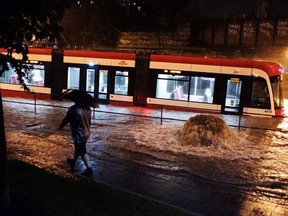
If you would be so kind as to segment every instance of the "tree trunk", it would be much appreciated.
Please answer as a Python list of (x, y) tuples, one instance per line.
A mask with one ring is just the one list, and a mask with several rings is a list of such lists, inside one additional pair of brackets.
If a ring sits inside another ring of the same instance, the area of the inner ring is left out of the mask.
[(8, 166), (7, 151), (6, 140), (4, 122), (3, 108), (2, 101), (1, 88), (0, 90), (0, 210), (5, 210), (9, 208), (10, 208), (10, 194), (9, 185)]

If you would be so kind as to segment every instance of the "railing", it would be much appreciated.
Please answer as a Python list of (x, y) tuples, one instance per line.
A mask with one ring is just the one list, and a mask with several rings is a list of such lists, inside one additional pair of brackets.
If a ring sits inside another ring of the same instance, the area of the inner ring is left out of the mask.
[[(163, 124), (163, 120), (180, 121), (187, 121), (182, 119), (168, 118), (164, 118), (163, 115), (163, 104), (161, 107), (161, 113), (160, 117), (154, 116), (149, 116), (136, 114), (126, 113), (115, 112), (109, 111), (97, 110), (94, 108), (92, 109), (92, 113), (93, 113), (92, 117), (95, 121), (95, 112), (111, 114), (120, 115), (124, 115), (138, 117), (146, 118), (159, 119), (161, 125)], [(34, 112), (36, 115), (37, 111), (37, 106), (40, 106), (53, 107), (66, 109), (68, 108), (67, 106), (55, 105), (39, 103), (37, 103), (35, 95), (34, 98), (33, 103), (31, 102), (26, 102), (14, 100), (10, 100), (2, 99), (3, 102), (5, 102), (21, 104), (33, 105), (34, 107)]]
[[(169, 108), (171, 106), (165, 105), (159, 105), (160, 116), (150, 116), (137, 114), (125, 113), (109, 111), (100, 110), (96, 109), (92, 109), (92, 117), (94, 121), (95, 119), (95, 113), (104, 113), (116, 115), (132, 116), (137, 117), (143, 118), (158, 119), (160, 120), (160, 125), (164, 124), (163, 123), (163, 120), (170, 121), (180, 121), (184, 122), (188, 120), (186, 119), (172, 118), (163, 117), (164, 113), (165, 107)], [(70, 107), (66, 107), (68, 106), (54, 105), (41, 103), (37, 103), (36, 96), (35, 94), (34, 97), (33, 102), (27, 102), (16, 100), (18, 99), (12, 100), (7, 100), (2, 98), (3, 103), (4, 102), (22, 104), (33, 105), (34, 107), (34, 112), (36, 115), (37, 111), (37, 106), (40, 106), (53, 107), (66, 109)], [(256, 129), (259, 130), (268, 130), (273, 131), (288, 132), (288, 130), (270, 128), (258, 127), (249, 126), (241, 125), (242, 115), (238, 115), (238, 125), (228, 124), (230, 127), (234, 127), (238, 128), (238, 131), (242, 128)]]

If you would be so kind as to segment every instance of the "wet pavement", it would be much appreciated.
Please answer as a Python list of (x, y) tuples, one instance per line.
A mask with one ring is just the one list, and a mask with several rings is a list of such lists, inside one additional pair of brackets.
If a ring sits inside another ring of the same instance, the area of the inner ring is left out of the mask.
[[(216, 182), (212, 183), (196, 177), (194, 178), (188, 175), (182, 174), (181, 176), (170, 173), (161, 173), (157, 170), (153, 171), (131, 164), (129, 166), (120, 164), (110, 163), (99, 161), (93, 159), (93, 166), (95, 173), (92, 179), (97, 182), (101, 183), (145, 197), (177, 208), (190, 215), (253, 215), (253, 213), (259, 204), (259, 201), (250, 203), (249, 209), (241, 207), (242, 203), (241, 193), (236, 191), (234, 193), (226, 192), (228, 185), (222, 185)], [(273, 212), (265, 212), (269, 215), (277, 215), (274, 209)], [(275, 210), (277, 205), (275, 203)]]
[[(189, 215), (225, 216), (248, 215), (267, 215), (280, 216), (288, 215), (287, 197), (276, 201), (272, 197), (264, 198), (251, 189), (250, 194), (246, 192), (244, 197), (242, 192), (247, 191), (248, 185), (245, 185), (241, 188), (237, 187), (232, 184), (219, 183), (219, 182), (201, 178), (196, 176), (192, 176), (188, 173), (182, 172), (175, 172), (159, 171), (159, 169), (152, 170), (138, 165), (140, 164), (121, 164), (121, 160), (117, 163), (98, 160), (90, 156), (93, 162), (91, 163), (95, 173), (92, 179), (97, 182), (104, 184), (123, 190), (161, 202), (167, 205), (170, 205), (181, 210)], [(79, 177), (81, 170), (77, 170)], [(79, 167), (84, 169), (83, 165)]]
[[(216, 152), (198, 147), (193, 149), (183, 150), (173, 144), (173, 140), (166, 137), (173, 132), (169, 127), (176, 125), (183, 125), (184, 121), (197, 113), (178, 112), (166, 110), (162, 113), (158, 110), (130, 107), (118, 107), (106, 105), (102, 105), (95, 113), (92, 123), (92, 134), (88, 142), (89, 154), (94, 172), (92, 180), (154, 200), (180, 209), (189, 215), (244, 216), (248, 215), (271, 216), (277, 216), (288, 215), (287, 167), (286, 126), (286, 120), (276, 119), (265, 120), (257, 118), (244, 117), (240, 119), (236, 116), (220, 116), (230, 125), (237, 127), (240, 121), (241, 126), (269, 128), (277, 131), (272, 134), (266, 131), (246, 132), (240, 135), (248, 138), (258, 136), (265, 147), (272, 142), (277, 143), (269, 147), (285, 158), (285, 160), (274, 159), (272, 153), (267, 150), (261, 152), (257, 155), (248, 156), (250, 150), (256, 153), (260, 149), (253, 150), (255, 143), (245, 148), (250, 148), (248, 152), (240, 148), (237, 152), (227, 150), (225, 145), (224, 150), (218, 147)], [(60, 132), (55, 130), (65, 114), (69, 103), (49, 102), (41, 101), (42, 105), (37, 106), (37, 112), (33, 114), (33, 101), (25, 100), (20, 104), (4, 101), (4, 117), (10, 120), (6, 123), (8, 149), (10, 157), (20, 159), (60, 175), (71, 177), (71, 173), (67, 171), (66, 157), (73, 155), (73, 147), (71, 143), (69, 127)], [(78, 175), (84, 168), (83, 163), (79, 161), (76, 166)], [(159, 127), (161, 114), (165, 118), (161, 121), (165, 127)], [(156, 137), (164, 130), (168, 130), (163, 137)], [(274, 141), (275, 137), (281, 139), (281, 143)], [(154, 145), (153, 135), (158, 139)], [(154, 117), (154, 118), (139, 117), (140, 115)], [(167, 143), (172, 143), (169, 147), (163, 146)], [(62, 107), (50, 107), (57, 104)], [(113, 112), (124, 114), (122, 115), (114, 114)], [(273, 170), (273, 164), (278, 167)], [(26, 101), (32, 105), (25, 105)]]

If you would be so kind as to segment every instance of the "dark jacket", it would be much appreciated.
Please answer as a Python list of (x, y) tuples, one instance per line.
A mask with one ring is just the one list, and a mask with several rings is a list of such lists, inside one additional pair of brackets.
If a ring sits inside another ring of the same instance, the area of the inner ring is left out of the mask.
[(70, 123), (71, 131), (74, 144), (75, 143), (79, 143), (86, 142), (90, 135), (91, 115), (91, 111), (90, 107), (78, 104), (75, 104), (69, 108), (65, 117), (61, 123), (59, 127), (59, 130), (63, 128), (66, 124)]

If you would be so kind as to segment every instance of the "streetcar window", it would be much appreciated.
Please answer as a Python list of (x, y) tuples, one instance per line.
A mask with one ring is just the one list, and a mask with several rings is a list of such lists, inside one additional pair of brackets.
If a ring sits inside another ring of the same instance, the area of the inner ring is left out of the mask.
[(275, 108), (282, 108), (283, 106), (282, 89), (282, 76), (278, 76), (274, 77), (271, 77), (270, 79), (273, 93), (274, 101)]
[(115, 82), (114, 88), (114, 92), (115, 94), (128, 95), (128, 71), (116, 71)]
[(99, 85), (98, 92), (99, 90), (98, 98), (101, 99), (107, 99), (107, 95), (108, 79), (108, 70), (99, 70)]
[(162, 98), (180, 100), (188, 100), (189, 79), (189, 76), (176, 75), (168, 74), (160, 74), (158, 75), (156, 93), (156, 98)]
[[(44, 69), (44, 65), (27, 65), (31, 67), (31, 68), (27, 70), (24, 74), (26, 75), (24, 76), (23, 77), (24, 82), (26, 85), (39, 86), (44, 86), (44, 73), (45, 75)], [(0, 78), (0, 82), (5, 83), (19, 84), (18, 76), (14, 69), (9, 66), (9, 70), (5, 71)]]
[(90, 92), (94, 92), (94, 88), (95, 76), (95, 70), (93, 69), (87, 69), (86, 82), (86, 91)]
[[(6, 75), (5, 77), (6, 73), (4, 72), (3, 72), (0, 77), (0, 82), (2, 83), (6, 83)], [(2, 67), (1, 68), (2, 70)]]
[(70, 89), (79, 89), (80, 77), (80, 68), (76, 67), (68, 67), (68, 77), (67, 88)]
[(252, 107), (258, 108), (258, 107), (271, 109), (270, 103), (270, 99), (268, 89), (268, 87), (265, 79), (261, 78), (260, 78), (253, 80), (252, 90), (252, 94), (251, 103)]
[(44, 66), (42, 65), (33, 65), (31, 70), (29, 70), (26, 72), (26, 76), (24, 80), (24, 81), (27, 85), (44, 86)]
[(213, 103), (214, 88), (215, 82), (215, 78), (205, 77), (192, 76), (191, 78), (190, 87), (190, 94), (189, 101), (200, 102)]

